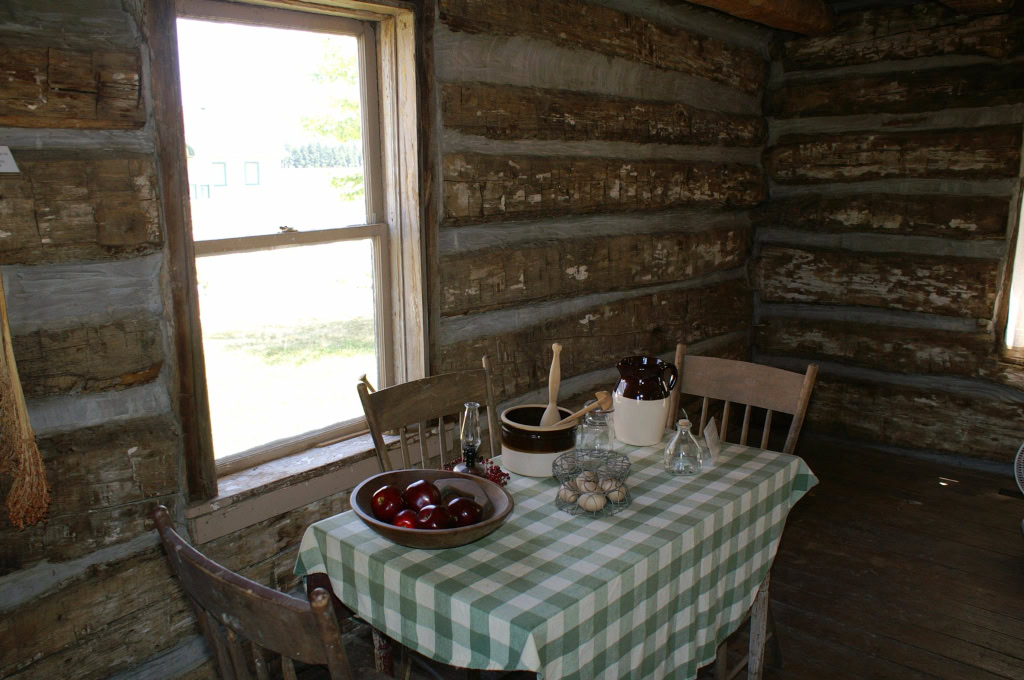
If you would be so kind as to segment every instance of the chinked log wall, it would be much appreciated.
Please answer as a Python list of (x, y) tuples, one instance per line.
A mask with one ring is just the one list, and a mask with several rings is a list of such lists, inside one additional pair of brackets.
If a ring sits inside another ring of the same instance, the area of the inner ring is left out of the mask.
[(770, 134), (766, 158), (772, 197), (755, 213), (755, 248), (758, 256), (757, 359), (790, 367), (817, 360), (823, 368), (808, 417), (808, 429), (908, 451), (938, 451), (1008, 462), (1024, 437), (1024, 369), (998, 361), (994, 322), (1008, 248), (1007, 234), (1018, 210), (1024, 92), (1020, 75), (1024, 66), (1024, 18), (1008, 14), (968, 17), (933, 3), (843, 14), (833, 35), (787, 41), (765, 97)]
[(551, 342), (562, 343), (563, 401), (615, 382), (614, 362), (635, 352), (670, 354), (679, 338), (691, 344), (693, 351), (748, 358), (751, 311), (747, 271), (751, 240), (750, 211), (766, 197), (761, 155), (766, 132), (760, 106), (767, 69), (769, 31), (702, 10), (647, 1), (627, 2), (440, 0), (435, 42), (441, 135), (438, 162), (442, 184), (433, 309), (433, 370), (442, 372), (478, 366), (480, 355), (489, 354), (495, 365), (499, 399), (537, 400), (546, 385)]

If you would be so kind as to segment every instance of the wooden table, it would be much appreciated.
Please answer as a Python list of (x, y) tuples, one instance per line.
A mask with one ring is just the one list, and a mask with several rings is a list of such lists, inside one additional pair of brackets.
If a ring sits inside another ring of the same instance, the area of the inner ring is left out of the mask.
[[(535, 671), (547, 678), (694, 678), (699, 667), (713, 662), (718, 645), (743, 622), (767, 576), (790, 508), (817, 480), (799, 457), (736, 445), (725, 445), (717, 465), (693, 477), (673, 477), (662, 470), (662, 446), (623, 449), (633, 463), (628, 481), (633, 499), (631, 507), (607, 518), (574, 517), (555, 508), (556, 480), (514, 476), (507, 487), (517, 502), (513, 515), (494, 533), (470, 545), (433, 551), (404, 548), (376, 535), (350, 511), (314, 524), (303, 537), (295, 573), (305, 576), (326, 572), (332, 588), (344, 604), (389, 637), (439, 662), (466, 668)], [(756, 621), (752, 637), (763, 642), (763, 619)], [(759, 657), (751, 665), (750, 673), (759, 674)]]

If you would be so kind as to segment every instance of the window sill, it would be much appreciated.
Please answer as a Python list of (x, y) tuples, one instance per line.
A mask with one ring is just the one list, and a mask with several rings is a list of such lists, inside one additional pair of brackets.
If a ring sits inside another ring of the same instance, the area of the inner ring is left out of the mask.
[(998, 358), (1000, 363), (1019, 367), (1020, 366), (1024, 366), (1024, 348), (1020, 347), (1012, 348), (1003, 347)]
[(366, 434), (330, 446), (314, 448), (290, 455), (222, 477), (218, 481), (218, 497), (188, 506), (185, 511), (192, 541), (198, 545), (221, 537), (353, 487), (379, 470), (371, 437)]

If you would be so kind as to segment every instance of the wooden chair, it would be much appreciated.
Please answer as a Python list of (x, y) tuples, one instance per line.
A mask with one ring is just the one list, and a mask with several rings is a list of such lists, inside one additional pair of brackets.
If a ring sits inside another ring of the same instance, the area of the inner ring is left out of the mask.
[(718, 400), (724, 402), (719, 434), (723, 441), (727, 441), (731, 414), (733, 405), (744, 406), (743, 421), (738, 443), (747, 445), (753, 408), (766, 410), (760, 448), (767, 448), (773, 415), (776, 411), (794, 416), (782, 451), (792, 454), (795, 450), (818, 371), (817, 365), (811, 363), (804, 374), (748, 362), (703, 356), (686, 355), (686, 345), (678, 344), (676, 354), (676, 363), (679, 373), (679, 378), (671, 396), (667, 426), (673, 429), (677, 418), (680, 393), (702, 397), (701, 417), (697, 434), (702, 434), (708, 421), (711, 401)]
[(314, 590), (308, 601), (271, 589), (237, 574), (212, 561), (183, 540), (173, 528), (166, 508), (160, 504), (152, 513), (169, 561), (196, 613), (200, 626), (215, 657), (223, 680), (251, 680), (254, 667), (257, 680), (269, 680), (269, 667), (262, 650), (269, 650), (281, 656), (281, 667), (284, 680), (295, 680), (296, 675), (292, 659), (308, 664), (327, 665), (331, 680), (351, 680), (352, 676), (343, 645), (339, 625), (327, 592), (321, 588)]
[[(681, 393), (702, 398), (700, 423), (697, 433), (702, 433), (708, 421), (712, 399), (724, 401), (719, 435), (723, 441), (727, 440), (732, 407), (737, 404), (745, 407), (738, 444), (747, 445), (753, 408), (766, 410), (760, 449), (768, 447), (773, 412), (790, 413), (793, 417), (782, 452), (793, 454), (795, 450), (818, 371), (817, 365), (811, 363), (804, 374), (747, 362), (719, 358), (686, 355), (686, 345), (678, 344), (675, 358), (680, 377), (670, 399), (668, 426), (674, 428)], [(782, 666), (782, 655), (770, 605), (770, 574), (759, 590), (748, 617), (751, 621), (749, 653), (731, 669), (728, 664), (728, 641), (723, 641), (717, 649), (714, 672), (715, 680), (730, 680), (747, 667), (749, 680), (759, 679), (762, 675), (765, 644), (772, 641), (775, 666)]]
[[(500, 454), (501, 448), (497, 409), (492, 386), (489, 358), (485, 356), (482, 360), (483, 368), (432, 376), (372, 392), (364, 382), (358, 382), (357, 387), (382, 472), (392, 470), (384, 432), (395, 431), (400, 438), (403, 466), (408, 469), (414, 466), (410, 455), (411, 435), (415, 429), (421, 467), (427, 467), (431, 457), (428, 450), (430, 436), (436, 433), (440, 459), (438, 467), (462, 454), (456, 439), (460, 416), (466, 402), (475, 401), (486, 407), (489, 446), (480, 450), (491, 457)], [(446, 424), (454, 421), (454, 429), (449, 440)]]

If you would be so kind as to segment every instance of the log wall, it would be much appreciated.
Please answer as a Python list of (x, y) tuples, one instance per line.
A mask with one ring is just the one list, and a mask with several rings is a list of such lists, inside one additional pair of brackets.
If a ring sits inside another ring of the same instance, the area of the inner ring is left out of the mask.
[(1006, 295), (1002, 276), (1018, 214), (1024, 103), (1020, 74), (1024, 19), (1017, 12), (968, 17), (934, 2), (840, 14), (836, 32), (822, 37), (785, 41), (764, 99), (770, 137), (765, 156), (771, 196), (754, 217), (758, 280), (756, 356), (762, 362), (798, 367), (813, 359), (823, 370), (808, 416), (807, 429), (906, 452), (939, 452), (1009, 463), (1024, 436), (1023, 368), (1000, 360), (996, 302)]
[(499, 382), (499, 400), (536, 398), (546, 387), (552, 342), (562, 343), (563, 400), (615, 382), (614, 362), (634, 353), (671, 354), (679, 338), (701, 351), (736, 352), (736, 341), (745, 344), (751, 316), (746, 268), (750, 254), (750, 211), (766, 197), (761, 155), (766, 133), (760, 105), (766, 74), (769, 31), (700, 10), (648, 2), (514, 1), (440, 0), (434, 34), (440, 134), (437, 162), (442, 180), (431, 304), (433, 370), (448, 371), (478, 366), (481, 354), (491, 355)]

